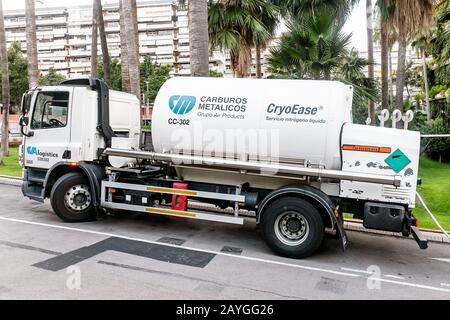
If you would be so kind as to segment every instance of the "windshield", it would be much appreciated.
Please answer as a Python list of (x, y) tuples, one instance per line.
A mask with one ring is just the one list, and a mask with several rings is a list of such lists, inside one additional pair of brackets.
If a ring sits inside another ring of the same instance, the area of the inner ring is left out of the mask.
[(42, 92), (38, 93), (32, 119), (31, 126), (32, 129), (43, 129), (63, 127), (67, 125), (68, 108), (69, 92), (56, 91), (58, 92)]

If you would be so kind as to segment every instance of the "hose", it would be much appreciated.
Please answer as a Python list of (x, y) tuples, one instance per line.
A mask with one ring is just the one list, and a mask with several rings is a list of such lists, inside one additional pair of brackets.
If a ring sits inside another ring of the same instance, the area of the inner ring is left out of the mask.
[(428, 214), (434, 222), (436, 225), (443, 233), (449, 240), (450, 238), (450, 236), (446, 231), (440, 224), (433, 214), (431, 212), (427, 206), (425, 202), (418, 192), (416, 190), (416, 195), (422, 205)]

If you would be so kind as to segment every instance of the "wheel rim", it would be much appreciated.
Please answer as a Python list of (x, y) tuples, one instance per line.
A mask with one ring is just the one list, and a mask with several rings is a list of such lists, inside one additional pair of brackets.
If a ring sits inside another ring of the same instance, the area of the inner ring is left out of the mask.
[(294, 211), (288, 211), (278, 216), (274, 224), (275, 233), (278, 239), (283, 243), (290, 246), (295, 246), (300, 244), (305, 241), (309, 234), (309, 224), (305, 217), (301, 213)]
[(92, 198), (90, 193), (88, 187), (85, 185), (80, 184), (72, 187), (66, 192), (65, 199), (65, 203), (67, 208), (75, 212), (79, 213), (86, 210), (90, 206), (92, 202)]

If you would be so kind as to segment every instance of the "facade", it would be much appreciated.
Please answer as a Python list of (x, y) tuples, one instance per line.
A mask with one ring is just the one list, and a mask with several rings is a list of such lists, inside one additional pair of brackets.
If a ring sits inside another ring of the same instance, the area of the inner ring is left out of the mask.
[[(39, 70), (44, 74), (51, 68), (70, 78), (90, 75), (91, 40), (92, 34), (92, 6), (86, 5), (84, 6), (44, 8), (36, 8)], [(179, 8), (170, 0), (137, 1), (138, 11), (139, 40), (141, 56), (150, 55), (156, 63), (173, 65), (172, 75), (190, 75), (189, 64), (189, 36), (187, 11)], [(119, 7), (117, 1), (104, 1), (103, 5), (105, 26), (109, 51), (112, 58), (120, 58), (120, 38)], [(26, 52), (25, 14), (23, 10), (5, 11), (5, 23), (7, 42), (8, 47), (14, 40), (22, 43), (22, 50)], [(213, 70), (223, 73), (225, 69), (221, 59), (212, 57), (210, 63)], [(97, 51), (101, 55), (100, 42)]]

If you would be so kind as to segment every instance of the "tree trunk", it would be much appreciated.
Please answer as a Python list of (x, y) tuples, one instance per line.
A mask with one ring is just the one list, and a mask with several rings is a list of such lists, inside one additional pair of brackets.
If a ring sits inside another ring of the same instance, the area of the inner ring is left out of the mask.
[(208, 76), (209, 70), (209, 53), (208, 14), (207, 0), (190, 0), (188, 4), (189, 33), (190, 43), (190, 62), (191, 76)]
[(382, 101), (381, 109), (389, 109), (389, 95), (390, 97), (389, 88), (389, 56), (388, 37), (388, 33), (386, 23), (382, 22), (381, 25), (381, 96), (381, 103)]
[(2, 0), (0, 0), (0, 59), (2, 74), (2, 116), (1, 139), (0, 156), (9, 156), (9, 127), (8, 122), (10, 99), (10, 93), (9, 74), (8, 61), (5, 30), (4, 22), (3, 7)]
[(125, 20), (122, 2), (123, 1), (119, 1), (120, 26), (120, 38), (121, 42), (120, 46), (121, 52), (121, 69), (122, 87), (122, 91), (129, 93), (131, 92), (130, 83), (128, 56), (127, 40), (125, 24)]
[(101, 0), (95, 0), (96, 6), (97, 6), (99, 31), (101, 43), (103, 61), (104, 79), (107, 84), (109, 88), (112, 88), (110, 61), (109, 52), (107, 42), (105, 27), (103, 16), (103, 11), (102, 7)]
[(128, 53), (128, 58), (130, 81), (130, 88), (131, 93), (135, 95), (141, 101), (140, 88), (140, 81), (139, 62), (137, 58), (138, 45), (136, 36), (134, 20), (132, 14), (133, 10), (132, 5), (132, 0), (122, 0), (122, 4), (124, 12), (125, 23), (126, 29), (126, 34)]
[(430, 106), (429, 91), (429, 87), (427, 69), (426, 60), (426, 56), (425, 52), (422, 52), (423, 75), (423, 76), (425, 91), (425, 101), (427, 116), (427, 122), (430, 123), (431, 123), (431, 113)]
[(261, 57), (261, 46), (257, 44), (255, 52), (256, 51), (255, 57), (256, 61), (256, 76), (258, 79), (262, 78), (262, 74)]
[(406, 58), (407, 42), (405, 37), (399, 37), (398, 44), (398, 59), (397, 68), (396, 91), (396, 108), (403, 112), (404, 110), (403, 100), (403, 96), (405, 84), (405, 66)]
[(96, 1), (94, 0), (93, 5), (92, 31), (91, 53), (91, 77), (93, 78), (97, 78), (98, 76), (97, 72), (98, 60), (98, 18), (99, 14), (97, 10), (98, 6), (96, 5)]
[(135, 40), (137, 45), (136, 46), (136, 58), (138, 62), (138, 66), (140, 66), (140, 56), (139, 37), (139, 28), (137, 11), (137, 7), (136, 0), (132, 0), (132, 15), (134, 26)]
[[(368, 55), (368, 59), (369, 63), (368, 68), (368, 75), (369, 79), (374, 80), (374, 59), (373, 36), (373, 23), (372, 14), (373, 10), (372, 5), (372, 0), (366, 0), (367, 35)], [(373, 101), (369, 100), (368, 107), (368, 116), (371, 121), (371, 125), (376, 125), (375, 112), (375, 106)]]
[(29, 88), (33, 88), (37, 86), (39, 81), (38, 58), (36, 27), (35, 4), (35, 0), (25, 0), (26, 18), (26, 32), (27, 52), (28, 68), (28, 72)]
[(392, 51), (393, 50), (389, 49), (388, 58), (389, 56), (389, 73), (388, 77), (389, 87), (389, 105), (392, 106), (393, 104), (393, 97), (394, 93), (393, 86), (393, 79), (392, 75), (393, 75), (392, 55)]

